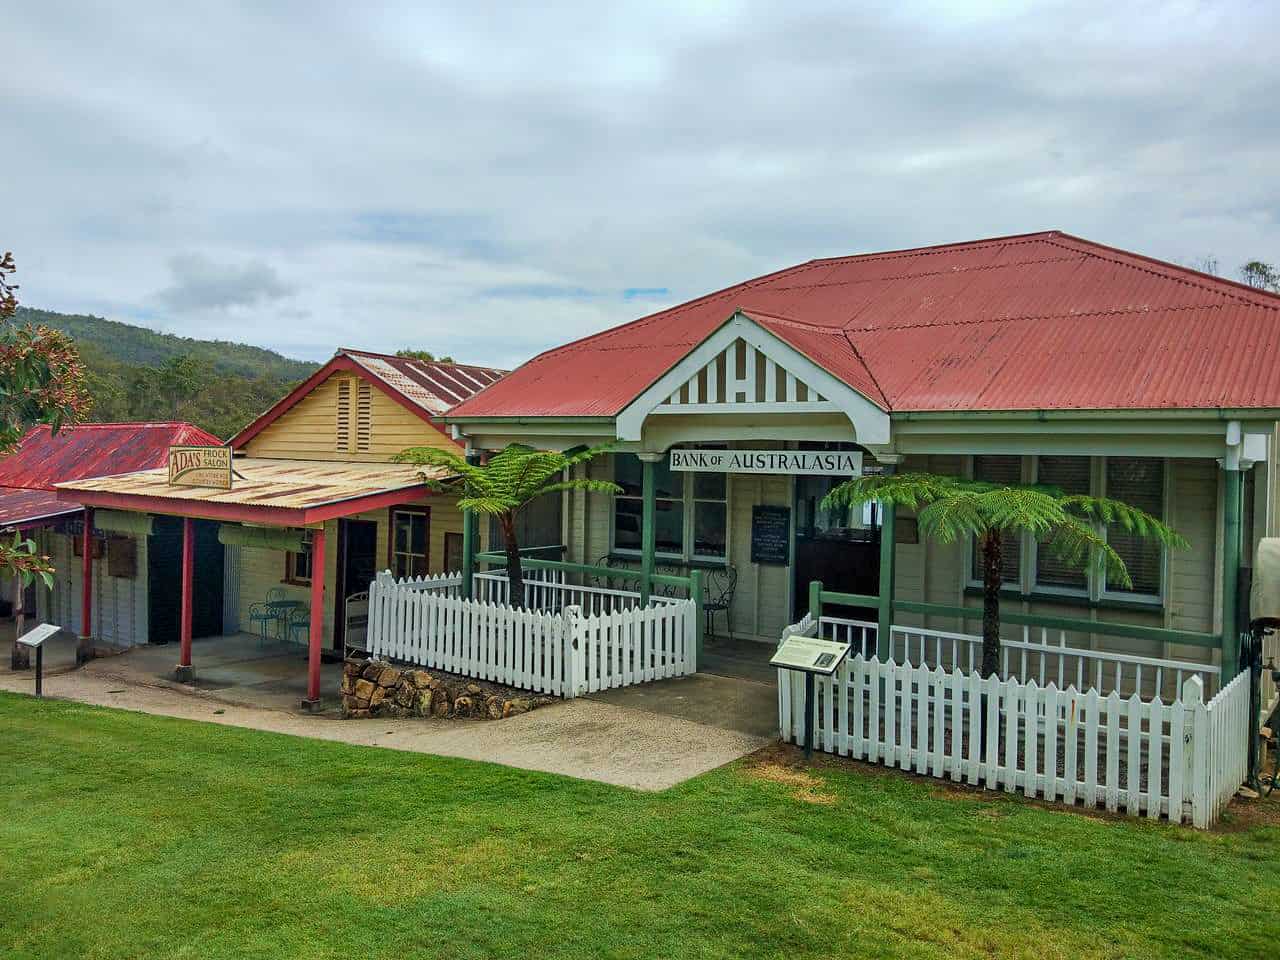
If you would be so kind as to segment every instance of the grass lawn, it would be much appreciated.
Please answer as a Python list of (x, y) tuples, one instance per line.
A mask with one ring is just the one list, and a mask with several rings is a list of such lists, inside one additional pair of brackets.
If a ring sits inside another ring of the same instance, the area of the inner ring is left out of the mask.
[(1280, 935), (1280, 827), (1268, 826), (1217, 833), (1054, 812), (1002, 796), (963, 792), (849, 763), (824, 763), (807, 771), (757, 759), (744, 761), (657, 795), (469, 762), (342, 745), (0, 693), (0, 956), (9, 957), (729, 957), (869, 956), (884, 957), (1259, 957), (1272, 954)]

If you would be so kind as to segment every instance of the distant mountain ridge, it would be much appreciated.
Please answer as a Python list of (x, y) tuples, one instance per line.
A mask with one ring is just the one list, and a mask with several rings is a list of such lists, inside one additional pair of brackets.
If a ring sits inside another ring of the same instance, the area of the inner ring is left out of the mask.
[(15, 317), (16, 322), (40, 324), (66, 332), (82, 345), (91, 345), (95, 352), (122, 364), (152, 366), (172, 358), (187, 355), (219, 373), (291, 381), (304, 379), (317, 369), (320, 364), (289, 358), (266, 348), (220, 340), (203, 340), (162, 333), (143, 327), (89, 315), (66, 314), (20, 306)]
[(319, 364), (289, 358), (269, 349), (244, 344), (183, 337), (93, 316), (64, 314), (19, 306), (15, 319), (19, 323), (41, 324), (68, 333), (74, 340), (86, 367), (88, 388), (93, 401), (88, 420), (95, 422), (146, 420), (186, 420), (226, 440), (319, 368)]

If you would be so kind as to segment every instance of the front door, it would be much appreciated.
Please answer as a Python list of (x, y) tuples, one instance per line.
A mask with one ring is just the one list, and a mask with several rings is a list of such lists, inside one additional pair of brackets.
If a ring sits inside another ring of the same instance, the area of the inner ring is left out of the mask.
[(364, 648), (368, 608), (367, 591), (376, 574), (377, 558), (376, 548), (377, 534), (377, 523), (373, 521), (341, 519), (338, 528), (339, 548), (333, 637), (335, 650), (341, 651), (348, 645)]
[[(796, 494), (795, 607), (793, 613), (798, 620), (808, 609), (809, 582), (816, 580), (821, 581), (825, 589), (844, 593), (877, 595), (879, 585), (879, 512), (873, 503), (864, 508), (832, 510), (822, 508), (821, 499), (844, 479), (836, 477), (797, 477), (795, 485)], [(833, 611), (835, 616), (874, 621), (877, 614), (875, 608), (839, 607)]]

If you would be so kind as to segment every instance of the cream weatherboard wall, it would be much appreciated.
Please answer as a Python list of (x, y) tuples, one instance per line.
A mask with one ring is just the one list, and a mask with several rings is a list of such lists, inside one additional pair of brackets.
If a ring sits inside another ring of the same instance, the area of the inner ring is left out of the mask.
[[(240, 565), (239, 619), (241, 630), (250, 631), (249, 608), (253, 603), (262, 601), (270, 589), (281, 589), (289, 599), (297, 600), (306, 607), (310, 605), (310, 586), (285, 582), (285, 552), (254, 547), (240, 547)], [(429, 550), (428, 566), (431, 573), (444, 572), (445, 534), (462, 532), (462, 515), (456, 504), (457, 497), (433, 496), (422, 504), (430, 509)], [(326, 649), (333, 634), (338, 556), (338, 520), (326, 522), (324, 637)], [(388, 542), (390, 527), (390, 515), (387, 509), (355, 515), (349, 519), (374, 521), (377, 525), (376, 554), (377, 570), (388, 568)], [(485, 549), (487, 536), (481, 523), (481, 549)], [(350, 594), (363, 589), (348, 585)]]
[[(132, 537), (136, 545), (135, 575), (131, 578), (111, 576), (106, 556), (94, 561), (92, 603), (93, 636), (115, 646), (125, 647), (148, 642), (148, 537)], [(55, 623), (76, 634), (81, 633), (82, 558), (74, 555), (73, 537), (46, 530), (40, 533), (40, 547), (50, 557), (55, 569), (53, 589), (36, 588), (37, 610), (28, 614), (28, 618), (38, 617), (39, 621)]]
[[(239, 449), (245, 455), (267, 458), (386, 462), (406, 447), (432, 446), (457, 452), (461, 449), (439, 429), (402, 405), (373, 383), (352, 373), (338, 371), (324, 380)], [(339, 443), (339, 389), (349, 390), (348, 435), (345, 443)], [(362, 434), (361, 393), (367, 398), (367, 441)]]

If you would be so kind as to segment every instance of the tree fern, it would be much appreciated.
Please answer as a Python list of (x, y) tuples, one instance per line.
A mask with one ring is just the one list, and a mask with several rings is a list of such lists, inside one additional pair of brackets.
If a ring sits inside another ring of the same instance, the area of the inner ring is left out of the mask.
[(983, 562), (984, 602), (982, 675), (998, 672), (1000, 557), (1002, 534), (1028, 532), (1052, 555), (1073, 567), (1102, 569), (1110, 582), (1131, 586), (1131, 579), (1122, 558), (1107, 541), (1104, 530), (1112, 525), (1170, 548), (1187, 549), (1187, 539), (1159, 519), (1135, 507), (1114, 499), (1066, 493), (1049, 485), (1009, 485), (920, 472), (854, 478), (833, 489), (823, 500), (823, 507), (855, 507), (874, 501), (915, 511), (921, 534), (946, 545), (972, 536), (979, 546)]
[[(459, 494), (458, 505), (461, 509), (496, 518), (504, 535), (511, 603), (519, 608), (524, 606), (523, 573), (515, 527), (516, 520), (522, 510), (541, 496), (572, 490), (614, 494), (622, 489), (612, 482), (582, 478), (565, 478), (572, 468), (606, 452), (607, 446), (564, 452), (538, 450), (522, 444), (512, 444), (487, 458), (483, 464), (473, 464), (457, 453), (432, 447), (409, 448), (396, 455), (395, 461), (438, 469), (423, 472), (423, 479), (431, 490)], [(438, 474), (440, 468), (447, 472), (442, 479)]]

